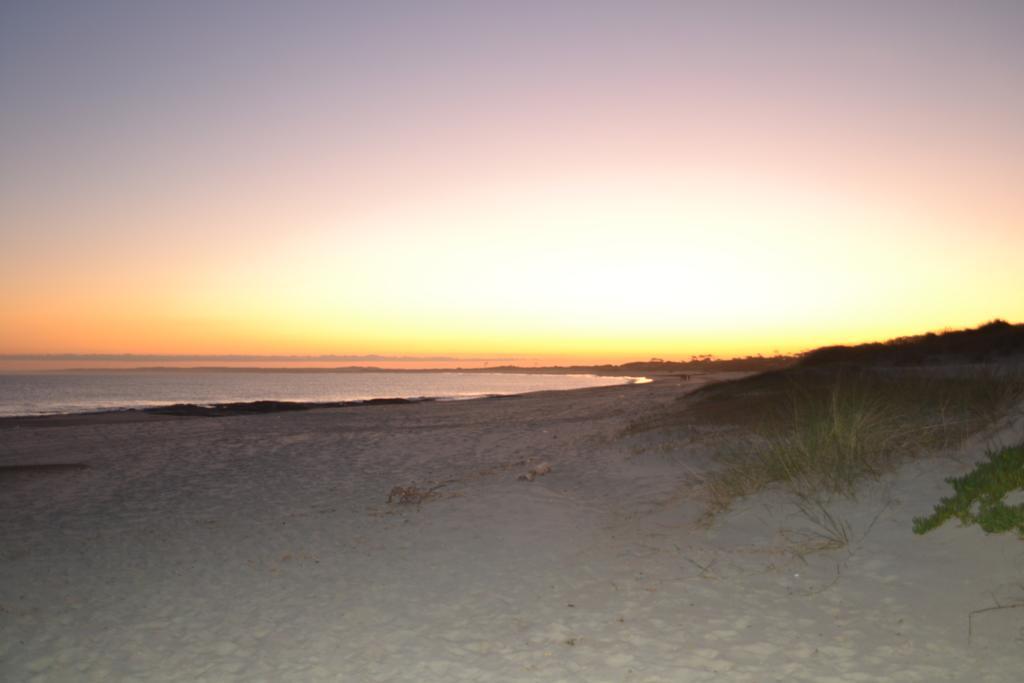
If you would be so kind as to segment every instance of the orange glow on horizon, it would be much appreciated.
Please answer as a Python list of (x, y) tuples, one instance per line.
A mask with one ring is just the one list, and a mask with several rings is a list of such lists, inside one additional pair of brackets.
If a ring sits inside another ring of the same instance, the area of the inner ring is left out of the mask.
[(143, 10), (118, 9), (116, 21), (70, 9), (55, 15), (29, 4), (0, 23), (0, 42), (20, 67), (0, 77), (0, 97), (10, 105), (0, 130), (0, 354), (92, 353), (436, 356), (578, 360), (584, 363), (801, 352), (821, 345), (864, 342), (1003, 319), (1024, 322), (1024, 205), (1023, 90), (1024, 49), (1015, 31), (1024, 9), (966, 4), (938, 12), (889, 11), (884, 18), (841, 5), (806, 8), (797, 16), (754, 3), (745, 22), (720, 3), (669, 3), (637, 12), (625, 5), (597, 12), (587, 3), (556, 3), (541, 20), (534, 7), (438, 6), (395, 13), (343, 3), (307, 24), (276, 8), (229, 17), (210, 13), (207, 33), (188, 12), (182, 21), (155, 21)]

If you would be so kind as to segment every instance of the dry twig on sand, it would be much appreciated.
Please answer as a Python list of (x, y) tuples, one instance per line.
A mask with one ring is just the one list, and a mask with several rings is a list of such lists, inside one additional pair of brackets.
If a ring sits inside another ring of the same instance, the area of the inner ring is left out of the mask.
[(968, 637), (967, 642), (970, 647), (973, 635), (973, 621), (975, 616), (985, 613), (1011, 609), (1024, 608), (1024, 602), (1008, 604), (1001, 604), (993, 597), (996, 605), (971, 611), (968, 615)]
[(522, 481), (533, 481), (536, 477), (546, 475), (552, 471), (552, 466), (547, 462), (543, 462), (533, 467), (525, 474), (520, 475), (518, 479)]
[(431, 498), (435, 497), (435, 491), (452, 482), (443, 482), (428, 489), (423, 489), (419, 488), (414, 485), (404, 486), (394, 486), (389, 493), (387, 500), (388, 504), (398, 503), (399, 504), (412, 504), (419, 505)]

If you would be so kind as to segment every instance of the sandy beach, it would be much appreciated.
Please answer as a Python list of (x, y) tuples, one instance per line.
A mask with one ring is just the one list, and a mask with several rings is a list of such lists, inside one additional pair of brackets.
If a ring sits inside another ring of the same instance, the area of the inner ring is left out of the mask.
[[(698, 480), (714, 463), (713, 450), (694, 435), (665, 430), (631, 434), (628, 425), (715, 377), (708, 377), (470, 401), (355, 407), (219, 418), (41, 420), (0, 428), (0, 679), (11, 681), (554, 681), (621, 682), (759, 681), (1016, 681), (1024, 663), (1024, 608), (986, 609), (1024, 603), (1024, 544), (1012, 534), (992, 535), (951, 523), (925, 536), (914, 536), (910, 523), (949, 492), (943, 478), (968, 471), (990, 445), (1024, 441), (1024, 421), (1018, 418), (944, 456), (914, 463), (829, 509), (852, 530), (848, 546), (827, 549), (817, 526), (781, 492), (770, 490), (742, 501), (707, 525)], [(13, 468), (47, 463), (77, 467)]]

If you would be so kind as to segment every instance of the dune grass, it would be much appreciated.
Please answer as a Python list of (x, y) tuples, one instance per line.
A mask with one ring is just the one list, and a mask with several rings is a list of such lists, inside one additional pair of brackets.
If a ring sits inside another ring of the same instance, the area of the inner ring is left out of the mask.
[(835, 494), (852, 495), (861, 480), (879, 477), (907, 459), (932, 450), (958, 445), (967, 437), (994, 424), (1024, 398), (1024, 376), (989, 371), (964, 375), (843, 367), (824, 368), (796, 368), (713, 386), (692, 396), (680, 417), (694, 424), (731, 425), (739, 436), (720, 455), (721, 466), (704, 481), (711, 498), (712, 512), (727, 508), (736, 498), (749, 495), (772, 484), (782, 484), (801, 497), (818, 499)]

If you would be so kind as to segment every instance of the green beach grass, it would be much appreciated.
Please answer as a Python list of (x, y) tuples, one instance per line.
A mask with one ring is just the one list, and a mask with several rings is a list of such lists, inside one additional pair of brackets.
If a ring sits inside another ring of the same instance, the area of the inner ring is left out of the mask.
[(778, 483), (805, 500), (820, 500), (836, 494), (853, 495), (859, 482), (877, 478), (909, 459), (961, 444), (967, 437), (993, 426), (1024, 399), (1024, 376), (1016, 372), (1002, 372), (995, 368), (955, 373), (938, 368), (897, 369), (839, 365), (827, 367), (797, 367), (710, 386), (685, 398), (676, 410), (633, 428), (638, 431), (664, 424), (718, 426), (728, 435), (719, 451), (719, 465), (705, 480), (712, 514), (728, 508), (733, 501)]
[(843, 367), (824, 369), (797, 369), (714, 387), (695, 400), (688, 411), (690, 419), (731, 424), (744, 430), (746, 436), (723, 453), (723, 466), (706, 481), (714, 510), (726, 509), (735, 498), (750, 495), (771, 484), (782, 483), (802, 497), (816, 498), (837, 494), (851, 496), (862, 479), (880, 477), (907, 459), (961, 444), (966, 438), (999, 422), (1024, 396), (1024, 380), (1019, 375), (1001, 374), (991, 370), (960, 376)]

